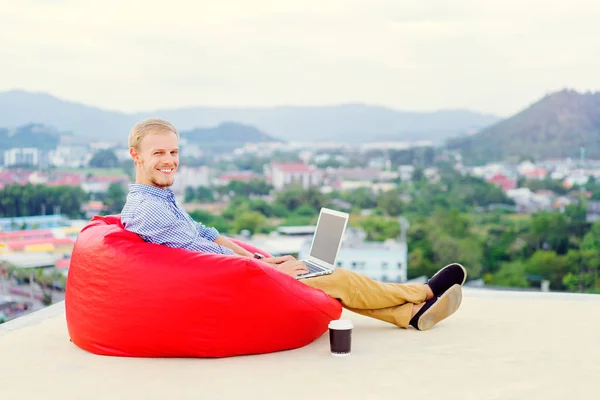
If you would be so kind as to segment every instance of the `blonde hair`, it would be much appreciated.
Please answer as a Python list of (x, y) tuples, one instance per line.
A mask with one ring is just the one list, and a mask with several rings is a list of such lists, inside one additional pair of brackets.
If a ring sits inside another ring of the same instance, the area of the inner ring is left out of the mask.
[(144, 137), (148, 134), (152, 132), (156, 132), (157, 133), (166, 131), (175, 133), (179, 140), (179, 135), (176, 129), (172, 124), (165, 120), (158, 118), (153, 117), (140, 121), (134, 125), (129, 134), (129, 147), (133, 147), (138, 148), (139, 144)]

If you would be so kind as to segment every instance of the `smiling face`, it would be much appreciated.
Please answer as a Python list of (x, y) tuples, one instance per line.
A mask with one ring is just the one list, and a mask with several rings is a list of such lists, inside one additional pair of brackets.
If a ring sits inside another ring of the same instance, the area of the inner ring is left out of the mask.
[(175, 133), (167, 130), (156, 131), (150, 132), (142, 138), (137, 147), (130, 147), (130, 154), (135, 163), (136, 169), (136, 183), (151, 185), (161, 189), (165, 189), (171, 186), (174, 181), (174, 175), (179, 163), (179, 157), (178, 138)]

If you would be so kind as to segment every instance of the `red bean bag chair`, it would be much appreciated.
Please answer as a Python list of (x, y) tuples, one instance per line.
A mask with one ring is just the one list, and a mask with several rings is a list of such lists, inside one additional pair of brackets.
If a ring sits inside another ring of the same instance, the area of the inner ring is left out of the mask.
[[(310, 343), (327, 331), (328, 322), (341, 316), (341, 305), (323, 292), (310, 287), (257, 260), (238, 256), (209, 254), (171, 248), (145, 242), (137, 235), (124, 229), (118, 215), (94, 218), (80, 233), (74, 247), (66, 289), (65, 305), (68, 330), (72, 342), (84, 350), (100, 355), (139, 357), (221, 357), (272, 352), (302, 347)], [(258, 250), (247, 244), (236, 242), (253, 252)]]

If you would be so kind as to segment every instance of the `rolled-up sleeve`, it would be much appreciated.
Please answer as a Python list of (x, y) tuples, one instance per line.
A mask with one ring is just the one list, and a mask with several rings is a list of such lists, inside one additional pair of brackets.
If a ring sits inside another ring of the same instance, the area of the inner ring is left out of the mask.
[[(214, 243), (214, 239), (219, 235), (216, 229), (203, 226), (202, 235), (200, 229), (183, 219), (179, 219), (170, 209), (166, 209), (159, 204), (155, 204), (151, 201), (142, 201), (127, 217), (122, 219), (125, 229), (134, 232), (147, 242), (163, 245), (174, 248), (183, 248), (194, 251), (219, 254), (235, 254), (232, 250), (226, 247)], [(161, 207), (159, 213), (157, 207)], [(213, 239), (210, 238), (214, 235)]]
[(220, 235), (217, 229), (213, 227), (207, 227), (201, 223), (195, 221), (196, 225), (196, 229), (201, 237), (214, 242), (215, 239)]

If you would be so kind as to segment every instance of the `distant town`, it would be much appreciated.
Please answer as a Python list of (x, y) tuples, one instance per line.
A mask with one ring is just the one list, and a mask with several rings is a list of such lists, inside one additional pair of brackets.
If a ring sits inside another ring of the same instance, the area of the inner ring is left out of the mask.
[[(412, 207), (429, 186), (448, 191), (448, 184), (467, 177), (485, 185), (487, 199), (470, 203), (471, 212), (487, 214), (497, 211), (512, 215), (530, 215), (542, 212), (564, 213), (569, 207), (585, 205), (584, 219), (588, 224), (600, 220), (600, 199), (593, 189), (600, 178), (600, 161), (580, 159), (561, 159), (466, 166), (458, 153), (438, 148), (427, 142), (413, 143), (390, 142), (361, 144), (260, 142), (243, 144), (229, 152), (211, 152), (183, 138), (181, 142), (181, 162), (173, 187), (177, 200), (197, 219), (206, 224), (213, 223), (228, 234), (248, 241), (274, 254), (306, 255), (314, 229), (315, 216), (320, 206), (327, 206), (352, 213), (353, 219), (337, 261), (339, 267), (356, 269), (375, 279), (396, 282), (425, 279), (436, 262), (443, 262), (441, 253), (436, 256), (434, 248), (428, 256), (419, 249), (412, 249), (410, 225), (430, 212)], [(127, 148), (115, 143), (92, 142), (84, 144), (60, 144), (53, 150), (26, 147), (3, 150), (0, 174), (0, 191), (18, 187), (49, 187), (78, 189), (84, 193), (78, 209), (67, 217), (60, 204), (44, 204), (22, 215), (3, 198), (0, 222), (0, 257), (3, 277), (0, 292), (6, 298), (0, 309), (0, 322), (63, 299), (72, 250), (79, 230), (94, 216), (119, 213), (133, 175), (133, 167)], [(477, 278), (471, 284), (495, 283), (492, 277), (501, 272), (501, 266), (486, 266), (483, 253), (472, 275)], [(567, 288), (562, 279), (551, 284), (547, 276), (526, 273), (527, 286)], [(314, 199), (301, 203), (302, 193), (313, 193)], [(419, 267), (412, 267), (419, 258), (429, 257), (429, 261), (421, 260)], [(277, 213), (277, 205), (284, 205), (283, 212)], [(541, 249), (549, 249), (547, 242)]]

